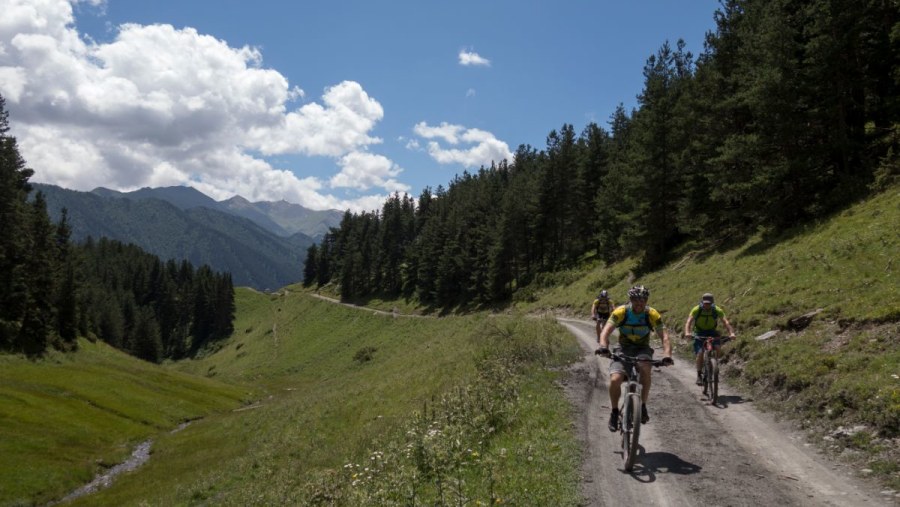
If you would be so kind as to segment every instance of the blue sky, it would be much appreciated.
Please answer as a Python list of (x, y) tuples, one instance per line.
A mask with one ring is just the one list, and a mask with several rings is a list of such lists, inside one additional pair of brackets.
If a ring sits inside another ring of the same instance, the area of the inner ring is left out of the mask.
[(632, 109), (643, 85), (642, 66), (663, 43), (683, 38), (694, 55), (701, 53), (704, 34), (713, 28), (717, 0), (578, 1), (350, 1), (302, 2), (270, 1), (0, 0), (0, 65), (0, 86), (23, 157), (36, 172), (32, 180), (85, 191), (100, 185), (125, 191), (147, 186), (191, 185), (219, 200), (238, 194), (255, 201), (283, 199), (317, 209), (375, 209), (393, 191), (418, 195), (425, 186), (447, 185), (454, 175), (506, 157), (522, 143), (543, 150), (548, 132), (570, 122), (578, 132), (591, 121), (604, 126), (619, 102)]

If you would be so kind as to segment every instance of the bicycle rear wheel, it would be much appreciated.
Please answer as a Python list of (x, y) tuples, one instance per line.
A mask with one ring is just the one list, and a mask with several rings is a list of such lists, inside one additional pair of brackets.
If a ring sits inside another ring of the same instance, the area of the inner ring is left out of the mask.
[(632, 470), (636, 460), (640, 432), (641, 420), (641, 398), (636, 394), (628, 394), (625, 404), (625, 411), (623, 415), (622, 449), (623, 451), (624, 468), (627, 472)]

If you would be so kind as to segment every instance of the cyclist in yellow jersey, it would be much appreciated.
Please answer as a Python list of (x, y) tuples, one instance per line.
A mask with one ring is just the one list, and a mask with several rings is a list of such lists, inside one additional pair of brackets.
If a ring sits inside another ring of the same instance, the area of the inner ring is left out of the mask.
[(684, 327), (684, 335), (686, 339), (694, 337), (694, 351), (696, 358), (697, 379), (695, 384), (703, 385), (702, 373), (704, 357), (703, 342), (706, 337), (714, 337), (713, 346), (718, 355), (721, 345), (720, 332), (717, 328), (717, 324), (720, 320), (728, 330), (730, 340), (736, 337), (734, 329), (725, 315), (724, 309), (715, 305), (713, 293), (705, 293), (701, 298), (701, 302), (692, 308), (690, 312)]
[(596, 321), (596, 330), (598, 341), (603, 327), (611, 314), (615, 307), (614, 303), (609, 297), (607, 290), (602, 290), (592, 304), (591, 309), (592, 320)]
[[(658, 311), (648, 306), (649, 290), (643, 286), (633, 286), (628, 293), (630, 304), (616, 308), (605, 325), (598, 340), (599, 344), (596, 354), (606, 357), (610, 357), (609, 337), (615, 329), (619, 328), (619, 344), (622, 354), (648, 360), (652, 358), (653, 350), (650, 346), (650, 333), (655, 332), (662, 340), (665, 366), (673, 364), (671, 343), (666, 329)], [(626, 376), (626, 369), (620, 361), (613, 360), (609, 368), (610, 378), (609, 393), (612, 409), (608, 428), (613, 432), (617, 431), (618, 413), (618, 404), (621, 392), (621, 386)], [(649, 420), (647, 404), (651, 383), (651, 367), (649, 362), (639, 361), (637, 365), (642, 386), (642, 422), (646, 424)]]

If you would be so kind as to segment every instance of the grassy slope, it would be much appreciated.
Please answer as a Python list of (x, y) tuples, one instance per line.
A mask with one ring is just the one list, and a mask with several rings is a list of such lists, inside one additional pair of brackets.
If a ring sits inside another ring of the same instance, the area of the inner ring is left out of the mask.
[[(260, 389), (261, 398), (247, 409), (206, 418), (175, 434), (158, 439), (152, 459), (139, 473), (124, 477), (113, 486), (82, 502), (93, 505), (122, 505), (146, 501), (152, 504), (186, 504), (208, 502), (233, 505), (303, 503), (313, 495), (337, 488), (344, 496), (353, 493), (339, 475), (347, 462), (364, 462), (371, 451), (394, 446), (405, 438), (404, 431), (426, 406), (432, 414), (444, 394), (476, 381), (476, 363), (485, 355), (485, 333), (508, 324), (484, 315), (438, 319), (392, 318), (317, 300), (302, 292), (290, 290), (268, 296), (244, 289), (238, 290), (236, 333), (220, 350), (204, 358), (174, 365), (183, 371)], [(520, 478), (517, 486), (536, 488), (548, 478), (535, 476), (527, 454), (548, 445), (553, 450), (540, 455), (554, 491), (544, 492), (553, 502), (576, 503), (575, 479), (577, 456), (567, 424), (567, 409), (546, 370), (536, 370), (523, 385), (516, 425), (496, 441), (510, 449), (507, 461), (516, 463), (508, 476)], [(555, 326), (537, 323), (527, 325), (543, 328), (556, 348), (575, 349), (568, 337)], [(354, 360), (359, 352), (370, 347), (375, 349), (369, 362)]]
[[(692, 252), (663, 269), (633, 281), (630, 276), (631, 263), (556, 274), (557, 284), (540, 292), (534, 301), (517, 305), (522, 311), (555, 310), (587, 316), (592, 299), (601, 288), (607, 288), (615, 300), (622, 302), (631, 283), (643, 283), (651, 289), (651, 305), (660, 310), (676, 338), (681, 334), (688, 312), (703, 292), (712, 291), (737, 328), (740, 340), (727, 348), (727, 373), (761, 398), (780, 403), (780, 408), (813, 431), (815, 438), (825, 437), (839, 426), (865, 425), (867, 430), (853, 437), (818, 440), (833, 449), (855, 457), (896, 488), (900, 488), (900, 299), (900, 233), (900, 189), (894, 188), (816, 225), (786, 232), (771, 242), (757, 238), (734, 250), (716, 253)], [(804, 331), (796, 332), (786, 329), (788, 320), (817, 309), (824, 309)], [(776, 328), (781, 332), (770, 340), (758, 341), (753, 338)], [(686, 359), (690, 344), (676, 339), (679, 350)]]
[(91, 479), (100, 468), (123, 461), (137, 444), (185, 421), (238, 405), (246, 391), (212, 381), (166, 370), (130, 357), (104, 345), (80, 341), (80, 351), (70, 354), (55, 353), (40, 361), (31, 361), (18, 356), (0, 356), (0, 500), (0, 504), (42, 503), (65, 494)]
[[(209, 406), (165, 383), (176, 374), (91, 344), (74, 357), (56, 356), (39, 364), (2, 356), (0, 445), (11, 446), (0, 454), (0, 473), (11, 469), (11, 452), (19, 452), (19, 461), (44, 472), (24, 476), (25, 492), (11, 494), (6, 480), (1, 504), (21, 498), (40, 501), (91, 477), (95, 458), (110, 463), (121, 460), (135, 443), (186, 418), (209, 414), (181, 432), (156, 434), (151, 461), (137, 473), (124, 475), (113, 487), (76, 503), (96, 505), (151, 504), (274, 504), (302, 502), (311, 498), (382, 498), (386, 485), (405, 484), (410, 468), (398, 468), (395, 475), (370, 478), (371, 484), (351, 488), (345, 464), (366, 464), (370, 453), (434, 444), (426, 440), (408, 440), (425, 406), (433, 418), (457, 421), (440, 428), (450, 434), (466, 422), (476, 391), (455, 388), (477, 384), (486, 345), (522, 336), (527, 340), (505, 350), (533, 350), (545, 340), (556, 359), (528, 369), (511, 399), (512, 419), (477, 452), (472, 452), (481, 442), (463, 443), (469, 469), (487, 469), (487, 475), (468, 472), (469, 484), (488, 483), (492, 493), (518, 504), (539, 497), (556, 504), (576, 503), (577, 454), (567, 422), (566, 406), (553, 382), (557, 374), (544, 368), (578, 352), (568, 336), (549, 322), (478, 315), (437, 319), (395, 319), (315, 300), (298, 290), (270, 296), (239, 289), (236, 334), (208, 357), (172, 365), (181, 382), (209, 389)], [(896, 188), (817, 226), (792, 232), (777, 244), (754, 240), (738, 249), (714, 255), (694, 254), (640, 280), (653, 290), (652, 303), (677, 330), (701, 292), (713, 290), (744, 338), (729, 350), (729, 365), (750, 387), (786, 400), (809, 418), (831, 417), (824, 424), (864, 422), (870, 430), (847, 443), (868, 455), (871, 467), (888, 479), (897, 473), (897, 457), (885, 451), (885, 434), (895, 436), (900, 404), (898, 389), (898, 279), (892, 259), (898, 250), (896, 224), (900, 222), (900, 197)], [(630, 283), (628, 262), (614, 266), (562, 273), (549, 277), (536, 302), (516, 305), (523, 312), (550, 308), (585, 315), (595, 291), (608, 287), (620, 301)], [(784, 324), (789, 318), (819, 307), (825, 310), (804, 333), (783, 332), (771, 341), (757, 342), (751, 337)], [(28, 426), (28, 420), (77, 422), (50, 425), (95, 436), (43, 435)], [(71, 404), (82, 398), (96, 399), (95, 406), (112, 407), (80, 420)], [(233, 412), (238, 397), (251, 391), (257, 393), (255, 404)], [(442, 460), (461, 450), (437, 447), (424, 449)], [(77, 373), (99, 362), (100, 377)], [(368, 347), (375, 349), (369, 362), (353, 359)], [(125, 400), (147, 400), (157, 406), (143, 409)], [(92, 385), (93, 379), (112, 376), (116, 381)], [(61, 450), (75, 456), (52, 461)], [(137, 389), (153, 377), (148, 393)], [(62, 477), (73, 470), (83, 470), (77, 477)]]

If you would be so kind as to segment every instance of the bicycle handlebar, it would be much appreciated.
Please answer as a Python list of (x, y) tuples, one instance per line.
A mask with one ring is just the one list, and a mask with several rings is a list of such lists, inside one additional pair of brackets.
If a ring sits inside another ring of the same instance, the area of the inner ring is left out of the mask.
[(653, 366), (665, 366), (664, 359), (646, 359), (635, 357), (629, 356), (619, 353), (611, 352), (610, 357), (617, 360), (625, 362), (649, 362)]
[(724, 343), (733, 339), (729, 336), (701, 336), (690, 334), (692, 335), (685, 335), (686, 338), (701, 339), (705, 342), (714, 340), (719, 339), (723, 343)]

